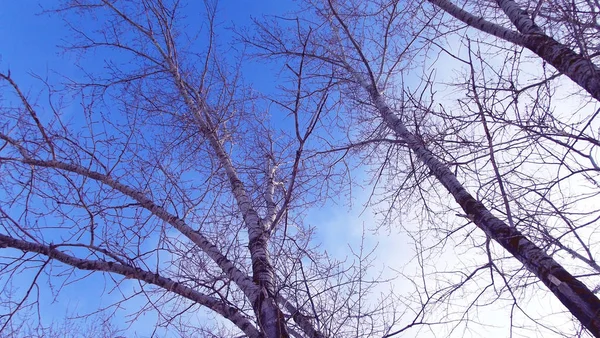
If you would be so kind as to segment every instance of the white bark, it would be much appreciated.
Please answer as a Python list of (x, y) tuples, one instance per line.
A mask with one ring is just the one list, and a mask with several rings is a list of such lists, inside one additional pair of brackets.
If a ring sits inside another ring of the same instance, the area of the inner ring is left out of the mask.
[(524, 34), (544, 34), (543, 30), (538, 26), (537, 26), (525, 10), (521, 9), (518, 4), (511, 0), (497, 0), (496, 2), (501, 8), (518, 30), (520, 32)]
[(431, 3), (440, 8), (445, 12), (468, 25), (484, 32), (505, 40), (519, 45), (523, 43), (522, 36), (519, 32), (514, 31), (498, 25), (492, 22), (490, 22), (481, 17), (472, 14), (455, 5), (448, 0), (427, 0)]
[(23, 163), (39, 167), (53, 168), (79, 174), (86, 177), (93, 179), (118, 191), (138, 202), (143, 208), (172, 226), (189, 239), (211, 258), (244, 293), (251, 301), (256, 301), (259, 296), (259, 290), (249, 277), (236, 267), (227, 257), (223, 255), (219, 249), (200, 233), (195, 231), (182, 220), (171, 214), (162, 207), (156, 204), (142, 193), (106, 175), (97, 172), (91, 171), (83, 167), (56, 161), (45, 161), (26, 158), (17, 160)]
[(269, 233), (259, 215), (253, 206), (242, 182), (239, 178), (230, 158), (225, 151), (215, 132), (205, 133), (219, 161), (224, 168), (230, 183), (231, 189), (248, 230), (249, 241), (248, 246), (251, 255), (253, 276), (254, 283), (259, 287), (259, 296), (252, 301), (253, 307), (259, 320), (259, 324), (266, 337), (272, 338), (285, 337), (289, 336), (282, 313), (275, 301), (274, 271), (267, 246), (269, 237)]
[(480, 17), (475, 16), (456, 6), (448, 0), (427, 0), (459, 20), (472, 27), (528, 49), (533, 52), (553, 66), (587, 91), (591, 96), (600, 101), (600, 69), (590, 60), (574, 51), (545, 34), (531, 19), (526, 12), (520, 9), (514, 1), (502, 0), (497, 1), (509, 18), (520, 32), (513, 31), (487, 21)]
[[(202, 94), (193, 90), (193, 86), (188, 86), (181, 74), (176, 60), (172, 54), (165, 52), (151, 34), (147, 34), (168, 65), (168, 70), (172, 77), (174, 82), (188, 109), (193, 115), (199, 129), (208, 140), (219, 162), (224, 169), (229, 181), (231, 190), (248, 231), (249, 242), (248, 247), (251, 255), (253, 276), (253, 280), (258, 289), (258, 296), (250, 299), (257, 316), (260, 325), (267, 337), (287, 337), (286, 326), (283, 319), (283, 315), (277, 305), (273, 297), (275, 293), (274, 280), (274, 273), (267, 247), (269, 235), (261, 218), (253, 206), (243, 183), (240, 179), (230, 158), (223, 146), (222, 141), (216, 131), (216, 127), (211, 120), (211, 109), (204, 100)], [(139, 30), (146, 31), (139, 28), (134, 24)]]
[(38, 253), (81, 270), (110, 272), (124, 276), (128, 278), (133, 278), (160, 287), (165, 290), (173, 292), (194, 302), (210, 309), (233, 323), (249, 337), (256, 338), (262, 337), (261, 333), (257, 330), (249, 320), (240, 313), (238, 309), (230, 306), (219, 299), (206, 295), (170, 279), (142, 269), (128, 265), (108, 261), (83, 259), (72, 256), (58, 249), (52, 245), (46, 245), (24, 241), (0, 234), (0, 248), (8, 247), (24, 251), (25, 252)]
[(468, 193), (449, 168), (436, 158), (420, 139), (414, 136), (394, 113), (388, 105), (376, 86), (347, 64), (347, 69), (353, 77), (368, 94), (381, 117), (389, 128), (401, 139), (405, 141), (407, 145), (416, 155), (433, 173), (437, 179), (453, 197), (467, 215), (472, 218), (473, 222), (489, 236), (519, 260), (528, 270), (536, 275), (555, 295), (572, 314), (595, 336), (600, 336), (600, 301), (590, 289), (564, 269), (560, 264), (538, 247), (515, 228), (509, 226), (495, 216), (481, 203)]
[(181, 75), (177, 63), (170, 54), (165, 52), (150, 34), (150, 39), (154, 42), (156, 47), (161, 53), (168, 66), (169, 71), (187, 107), (194, 116), (197, 126), (208, 140), (219, 162), (224, 169), (229, 181), (231, 190), (248, 231), (249, 242), (248, 247), (251, 255), (253, 276), (254, 283), (259, 287), (259, 296), (251, 300), (260, 325), (267, 337), (287, 337), (288, 335), (282, 314), (275, 301), (274, 270), (272, 266), (267, 246), (270, 232), (266, 230), (262, 220), (253, 206), (243, 183), (240, 179), (230, 158), (223, 146), (222, 141), (217, 134), (216, 127), (211, 120), (211, 108), (204, 101), (201, 93), (194, 91), (190, 92), (192, 86), (188, 86)]

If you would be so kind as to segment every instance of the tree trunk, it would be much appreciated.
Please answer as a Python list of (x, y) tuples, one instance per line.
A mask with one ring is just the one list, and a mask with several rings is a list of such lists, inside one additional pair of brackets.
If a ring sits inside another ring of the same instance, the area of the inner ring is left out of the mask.
[(600, 337), (600, 300), (585, 285), (570, 274), (557, 262), (515, 228), (509, 226), (495, 216), (480, 202), (475, 199), (461, 184), (447, 166), (437, 159), (423, 143), (409, 131), (399, 118), (393, 113), (376, 87), (365, 80), (351, 68), (347, 67), (354, 77), (359, 80), (362, 87), (367, 90), (372, 101), (386, 124), (400, 138), (405, 141), (407, 145), (416, 155), (433, 173), (438, 180), (455, 199), (467, 215), (473, 219), (474, 223), (521, 262), (545, 284), (574, 316), (596, 337)]
[(504, 12), (519, 31), (517, 32), (488, 21), (480, 17), (475, 16), (446, 0), (427, 0), (469, 26), (528, 49), (543, 59), (583, 88), (596, 100), (600, 101), (600, 69), (589, 59), (576, 53), (569, 47), (562, 44), (544, 33), (533, 21), (525, 11), (519, 8), (517, 4), (512, 1), (502, 0), (497, 1)]

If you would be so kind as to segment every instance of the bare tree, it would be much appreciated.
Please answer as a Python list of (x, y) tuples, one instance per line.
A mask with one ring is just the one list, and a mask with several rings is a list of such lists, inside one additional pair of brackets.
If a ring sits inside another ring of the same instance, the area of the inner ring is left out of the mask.
[[(526, 9), (516, 2), (511, 0), (499, 0), (494, 2), (498, 10), (504, 13), (509, 21), (515, 27), (516, 31), (502, 24), (488, 21), (481, 15), (472, 13), (447, 0), (437, 1), (429, 1), (441, 9), (469, 26), (528, 49), (533, 52), (579, 85), (597, 100), (600, 100), (599, 84), (600, 72), (597, 66), (586, 52), (586, 40), (594, 37), (586, 34), (578, 36), (583, 38), (575, 38), (574, 41), (579, 41), (580, 53), (576, 52), (571, 46), (563, 44), (547, 34), (534, 21), (535, 15), (543, 8), (546, 13), (553, 11), (541, 2), (526, 2), (527, 9), (531, 10), (533, 14), (529, 14)], [(578, 6), (587, 6), (590, 13), (594, 13), (598, 6), (590, 1), (586, 4), (571, 2), (562, 2), (571, 13), (578, 12)], [(571, 22), (570, 18), (560, 22), (567, 25), (583, 27), (588, 25), (579, 26), (576, 22)], [(481, 7), (487, 7), (487, 3)], [(500, 17), (499, 21), (504, 21)]]
[[(600, 336), (600, 302), (587, 283), (598, 283), (593, 247), (596, 242), (593, 226), (598, 214), (595, 205), (589, 213), (583, 210), (587, 203), (596, 203), (598, 170), (590, 150), (596, 147), (595, 135), (590, 125), (594, 125), (595, 113), (566, 122), (552, 114), (552, 97), (557, 89), (549, 84), (557, 75), (533, 79), (515, 75), (526, 65), (519, 49), (514, 50), (501, 43), (473, 43), (466, 37), (460, 43), (467, 52), (458, 53), (445, 45), (444, 39), (458, 38), (454, 33), (458, 28), (439, 16), (440, 11), (431, 11), (418, 5), (387, 1), (373, 3), (329, 1), (325, 4), (307, 1), (307, 9), (322, 20), (307, 17), (300, 25), (303, 37), (312, 36), (310, 51), (300, 53), (294, 37), (277, 38), (285, 24), (262, 23), (260, 36), (246, 39), (266, 55), (294, 57), (306, 55), (338, 69), (341, 94), (362, 118), (354, 127), (362, 139), (348, 141), (351, 146), (376, 143), (378, 148), (368, 154), (379, 156), (380, 172), (388, 171), (375, 179), (393, 183), (383, 188), (391, 193), (381, 198), (387, 222), (393, 219), (394, 208), (408, 214), (405, 208), (414, 208), (412, 201), (420, 199), (423, 213), (422, 220), (438, 233), (445, 231), (447, 238), (428, 239), (414, 229), (406, 228), (422, 246), (442, 247), (472, 222), (485, 233), (479, 237), (470, 230), (462, 242), (482, 250), (482, 264), (468, 267), (472, 272), (464, 271), (462, 280), (448, 295), (486, 271), (490, 271), (491, 281), (481, 292), (493, 288), (497, 297), (508, 293), (515, 310), (521, 300), (516, 295), (518, 289), (534, 284), (521, 267), (510, 267), (503, 262), (515, 257), (539, 281), (595, 336)], [(468, 25), (530, 50), (565, 74), (598, 99), (594, 83), (598, 81), (597, 70), (592, 61), (543, 33), (514, 2), (498, 1), (498, 9), (484, 1), (473, 6), (483, 11), (490, 9), (500, 11), (519, 29), (514, 32), (499, 24), (488, 22), (450, 3), (431, 1)], [(437, 106), (432, 79), (425, 76), (419, 91), (408, 89), (409, 71), (436, 49), (454, 58), (466, 71), (462, 82), (454, 86), (461, 89), (456, 112), (451, 105)], [(576, 192), (566, 191), (560, 188), (583, 178), (589, 186)], [(570, 274), (564, 267), (570, 264), (560, 252), (570, 254), (584, 265), (572, 267), (578, 274)], [(448, 216), (458, 211), (448, 203), (453, 198), (460, 207), (459, 219), (450, 220)], [(499, 66), (492, 64), (493, 54), (508, 55)], [(531, 174), (532, 170), (550, 170), (550, 175)], [(492, 240), (498, 243), (508, 254), (493, 248)], [(485, 46), (488, 50), (485, 55), (475, 46)], [(466, 187), (477, 191), (475, 198)], [(447, 195), (436, 189), (443, 188)]]
[[(53, 15), (62, 15), (74, 33), (66, 50), (79, 54), (82, 73), (63, 92), (45, 82), (50, 103), (39, 103), (6, 72), (0, 76), (5, 89), (0, 137), (1, 194), (0, 213), (1, 281), (8, 286), (20, 272), (35, 271), (27, 288), (17, 297), (5, 297), (1, 325), (6, 328), (18, 321), (19, 311), (37, 305), (36, 290), (48, 282), (56, 294), (90, 272), (108, 275), (110, 287), (121, 288), (129, 279), (138, 283), (107, 311), (138, 295), (148, 300), (138, 313), (157, 312), (159, 325), (176, 330), (181, 336), (320, 337), (394, 337), (410, 329), (448, 330), (448, 335), (472, 325), (472, 313), (490, 304), (507, 304), (511, 335), (521, 327), (517, 313), (527, 318), (541, 336), (547, 331), (568, 336), (583, 333), (578, 327), (558, 328), (526, 311), (530, 293), (548, 289), (592, 335), (600, 335), (597, 290), (599, 268), (595, 258), (598, 183), (596, 113), (583, 113), (570, 120), (555, 112), (556, 81), (563, 72), (598, 100), (597, 70), (593, 64), (594, 4), (538, 3), (529, 15), (513, 2), (478, 2), (462, 8), (449, 2), (411, 3), (392, 1), (303, 2), (300, 12), (289, 18), (257, 21), (257, 34), (240, 33), (246, 43), (280, 67), (281, 90), (271, 97), (259, 94), (244, 82), (243, 66), (247, 55), (224, 47), (220, 38), (216, 3), (205, 1), (201, 21), (193, 14), (199, 8), (176, 1), (66, 1)], [(352, 169), (359, 162), (372, 168), (372, 205), (380, 210), (382, 226), (402, 227), (414, 241), (417, 272), (410, 277), (415, 293), (376, 292), (386, 280), (368, 273), (375, 259), (365, 246), (351, 252), (352, 264), (336, 261), (312, 243), (314, 228), (304, 223), (305, 211), (353, 187)], [(449, 103), (436, 97), (439, 86), (430, 67), (435, 53), (454, 59), (461, 74), (451, 85), (458, 100)], [(224, 322), (200, 324), (185, 320), (185, 316), (205, 308)], [(445, 271), (434, 262), (454, 250), (467, 255)], [(549, 70), (514, 45), (527, 48), (559, 71)], [(545, 71), (529, 77), (520, 72), (531, 64)], [(478, 39), (477, 29), (500, 39), (493, 42)], [(542, 20), (550, 27), (553, 38), (532, 22)], [(273, 128), (272, 116), (287, 116)], [(69, 117), (76, 101), (82, 107)], [(447, 12), (464, 24), (442, 16)], [(517, 30), (505, 29), (509, 21)]]
[[(28, 289), (16, 301), (5, 299), (1, 323), (3, 331), (16, 319), (20, 309), (36, 306), (36, 290), (46, 282), (57, 292), (90, 273), (107, 273), (110, 287), (119, 288), (128, 280), (138, 281), (138, 287), (111, 306), (115, 308), (137, 295), (148, 299), (140, 312), (157, 311), (158, 325), (177, 329), (181, 335), (244, 335), (248, 337), (281, 337), (372, 336), (382, 330), (378, 315), (394, 313), (394, 305), (383, 296), (381, 302), (368, 305), (363, 301), (381, 281), (368, 278), (369, 254), (365, 249), (356, 253), (355, 264), (346, 264), (327, 256), (311, 243), (313, 228), (303, 223), (304, 209), (344, 190), (348, 175), (334, 166), (335, 157), (317, 152), (337, 137), (322, 127), (336, 124), (337, 118), (331, 111), (338, 103), (329, 96), (335, 77), (333, 69), (327, 81), (309, 79), (316, 65), (304, 56), (285, 65), (290, 85), (275, 99), (267, 100), (244, 83), (240, 68), (243, 55), (227, 49), (219, 42), (216, 3), (205, 1), (198, 31), (191, 30), (186, 5), (177, 1), (66, 1), (53, 15), (62, 15), (74, 33), (66, 50), (80, 54), (82, 74), (78, 79), (68, 79), (68, 91), (60, 91), (47, 83), (48, 105), (38, 103), (6, 72), (0, 75), (5, 91), (0, 139), (1, 192), (0, 235), (2, 281), (7, 284), (20, 272), (37, 269)], [(229, 323), (223, 326), (183, 323), (183, 315), (205, 308)], [(268, 107), (288, 117), (281, 131), (272, 127)], [(81, 108), (68, 116), (76, 101)], [(37, 278), (48, 273), (48, 281)]]

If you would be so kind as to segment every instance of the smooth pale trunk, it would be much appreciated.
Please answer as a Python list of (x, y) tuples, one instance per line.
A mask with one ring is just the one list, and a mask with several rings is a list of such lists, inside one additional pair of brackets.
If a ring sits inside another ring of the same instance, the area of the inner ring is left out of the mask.
[(208, 139), (212, 148), (216, 155), (219, 162), (224, 169), (230, 183), (231, 190), (248, 230), (249, 241), (248, 246), (251, 257), (254, 284), (259, 288), (256, 294), (249, 298), (252, 304), (258, 323), (266, 338), (289, 338), (284, 316), (274, 298), (274, 270), (271, 263), (267, 247), (269, 237), (261, 219), (252, 204), (229, 156), (223, 147), (220, 139), (206, 114), (211, 109), (203, 103), (198, 107), (190, 95), (176, 65), (170, 61), (170, 70), (174, 80), (184, 100), (197, 122), (199, 128)]
[(469, 26), (528, 49), (543, 59), (580, 86), (600, 102), (600, 70), (591, 60), (575, 52), (569, 47), (560, 43), (544, 33), (517, 4), (512, 1), (496, 1), (519, 31), (514, 31), (485, 20), (466, 11), (447, 0), (427, 0)]
[(424, 144), (408, 130), (402, 122), (389, 107), (377, 89), (351, 68), (346, 67), (367, 91), (370, 97), (387, 126), (401, 139), (405, 141), (407, 145), (416, 155), (433, 173), (438, 180), (454, 198), (466, 214), (473, 218), (474, 223), (521, 262), (528, 270), (536, 275), (555, 295), (572, 314), (596, 337), (600, 337), (600, 300), (581, 282), (574, 277), (543, 250), (538, 247), (515, 228), (509, 226), (495, 216), (480, 202), (470, 195), (447, 166), (438, 160)]
[(528, 14), (527, 11), (523, 10), (518, 4), (511, 0), (496, 0), (496, 2), (507, 16), (513, 24), (518, 30), (520, 32), (524, 34), (544, 34), (543, 30), (538, 26), (534, 22)]
[(9, 247), (21, 250), (25, 252), (32, 252), (39, 253), (48, 257), (54, 259), (81, 270), (96, 271), (104, 271), (118, 274), (152, 284), (184, 297), (206, 307), (219, 314), (233, 323), (249, 337), (254, 338), (261, 338), (261, 333), (255, 329), (251, 322), (236, 308), (228, 305), (221, 300), (201, 293), (184, 285), (155, 273), (149, 272), (136, 267), (110, 262), (99, 260), (87, 260), (71, 256), (50, 246), (25, 241), (0, 234), (0, 247)]
[(258, 323), (266, 338), (289, 338), (284, 316), (275, 300), (274, 271), (267, 247), (269, 238), (268, 233), (260, 217), (254, 208), (242, 182), (238, 177), (237, 173), (229, 157), (215, 133), (207, 131), (205, 133), (208, 137), (212, 147), (225, 170), (231, 185), (231, 189), (248, 230), (248, 247), (251, 256), (253, 276), (253, 281), (259, 287), (258, 297), (251, 299), (253, 309), (258, 319)]

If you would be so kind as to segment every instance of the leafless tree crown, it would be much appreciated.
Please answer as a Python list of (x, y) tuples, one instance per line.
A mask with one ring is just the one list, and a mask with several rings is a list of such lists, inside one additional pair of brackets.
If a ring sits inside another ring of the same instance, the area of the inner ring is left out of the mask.
[[(186, 337), (388, 337), (406, 335), (480, 336), (492, 327), (505, 336), (600, 336), (598, 241), (600, 152), (598, 41), (598, 1), (355, 1), (300, 1), (289, 14), (256, 18), (250, 26), (222, 23), (227, 15), (214, 0), (201, 5), (173, 0), (69, 0), (43, 14), (61, 17), (71, 32), (62, 49), (77, 61), (78, 74), (54, 82), (35, 75), (38, 91), (20, 83), (21, 77), (1, 66), (0, 177), (0, 280), (3, 286), (0, 337), (85, 335), (71, 323), (100, 318), (88, 331), (103, 336), (127, 335), (127, 328), (119, 330), (111, 322), (131, 301), (143, 299), (143, 306), (127, 316), (131, 325), (148, 312), (157, 316), (155, 333)], [(346, 261), (332, 255), (318, 243), (323, 224), (310, 224), (306, 216), (319, 209), (346, 203), (366, 190), (364, 213), (373, 213), (371, 228), (378, 234), (399, 232), (410, 241), (398, 243), (411, 257), (383, 256), (366, 244), (367, 231), (359, 245), (349, 247)], [(43, 321), (45, 294), (58, 299), (75, 285), (93, 285), (120, 294), (118, 299), (92, 313), (68, 313), (65, 325)], [(258, 65), (277, 83), (261, 93), (249, 73)], [(392, 279), (376, 270), (382, 260), (402, 263)]]

